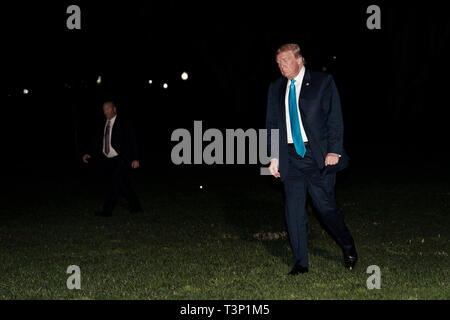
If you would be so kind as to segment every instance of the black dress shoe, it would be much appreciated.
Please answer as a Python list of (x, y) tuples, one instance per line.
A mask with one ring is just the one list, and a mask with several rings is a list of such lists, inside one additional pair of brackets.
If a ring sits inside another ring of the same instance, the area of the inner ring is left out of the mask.
[(288, 274), (289, 275), (295, 275), (304, 273), (308, 272), (308, 267), (301, 266), (299, 265), (295, 265), (292, 269)]
[(348, 252), (344, 252), (343, 257), (344, 255), (344, 262), (345, 268), (349, 269), (350, 270), (354, 269), (358, 259), (358, 256), (355, 247), (354, 247)]
[(101, 211), (97, 211), (96, 213), (95, 211), (95, 216), (107, 217), (111, 217), (112, 215), (112, 213), (111, 212)]

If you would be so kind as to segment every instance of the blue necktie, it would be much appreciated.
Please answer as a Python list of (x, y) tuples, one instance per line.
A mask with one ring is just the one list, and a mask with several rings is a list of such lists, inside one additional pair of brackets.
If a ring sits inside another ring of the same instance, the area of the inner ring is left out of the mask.
[(292, 79), (291, 81), (289, 93), (289, 112), (292, 136), (295, 148), (297, 153), (303, 158), (306, 152), (306, 150), (301, 133), (299, 119), (297, 109), (297, 100), (295, 86), (295, 79)]

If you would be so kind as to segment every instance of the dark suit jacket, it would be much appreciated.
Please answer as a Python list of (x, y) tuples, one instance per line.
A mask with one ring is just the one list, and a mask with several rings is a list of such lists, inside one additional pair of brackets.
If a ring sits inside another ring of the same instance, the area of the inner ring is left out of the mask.
[[(113, 127), (112, 126), (111, 144), (115, 151), (128, 163), (138, 159), (138, 149), (135, 131), (130, 121), (127, 120), (117, 115)], [(104, 130), (106, 122), (106, 118), (97, 129), (91, 143), (90, 155), (97, 158), (101, 158), (103, 154), (103, 148)]]
[[(343, 122), (339, 94), (333, 78), (331, 75), (321, 72), (314, 72), (306, 69), (302, 85), (298, 104), (304, 128), (309, 142), (313, 157), (317, 163), (319, 169), (329, 172), (337, 172), (347, 167), (349, 163), (349, 158), (343, 147)], [(279, 129), (279, 169), (281, 181), (286, 177), (289, 167), (286, 127), (285, 96), (288, 79), (283, 76), (270, 84), (268, 94), (268, 100), (266, 122), (266, 127), (268, 130), (268, 155), (271, 155), (271, 138), (270, 129)], [(325, 157), (329, 153), (341, 154), (338, 164), (324, 168)]]

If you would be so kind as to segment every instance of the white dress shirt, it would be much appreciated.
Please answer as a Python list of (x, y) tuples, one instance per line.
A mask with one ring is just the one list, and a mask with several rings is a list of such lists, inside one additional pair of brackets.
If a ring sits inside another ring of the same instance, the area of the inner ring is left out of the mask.
[[(111, 144), (111, 141), (113, 128), (117, 114), (114, 117), (106, 121), (104, 128), (103, 143), (103, 152), (107, 158), (112, 158), (119, 155), (118, 154), (114, 149)], [(109, 120), (110, 122), (110, 127), (109, 142), (108, 140), (109, 146), (109, 154), (106, 154), (105, 151), (105, 139), (106, 127)]]
[[(298, 106), (299, 102), (299, 98), (303, 80), (305, 72), (305, 67), (303, 66), (298, 74), (295, 78), (296, 99), (298, 108), (297, 109), (298, 117), (300, 124), (300, 128), (302, 137), (304, 142), (307, 142), (308, 140), (306, 133), (304, 129), (301, 116), (299, 110), (302, 106)], [(287, 139), (288, 143), (293, 143), (293, 141), (291, 129), (291, 125), (289, 111), (289, 94), (291, 82), (291, 79), (288, 79), (286, 90), (285, 99), (285, 111), (286, 117)]]

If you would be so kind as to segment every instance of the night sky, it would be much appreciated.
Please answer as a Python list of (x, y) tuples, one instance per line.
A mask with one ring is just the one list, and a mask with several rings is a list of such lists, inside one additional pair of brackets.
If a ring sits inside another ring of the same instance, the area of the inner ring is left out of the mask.
[[(78, 168), (95, 124), (102, 120), (101, 104), (105, 97), (113, 97), (120, 102), (120, 112), (133, 120), (137, 129), (143, 167), (157, 164), (170, 169), (171, 132), (177, 128), (185, 128), (193, 132), (193, 120), (203, 120), (203, 128), (264, 128), (268, 84), (280, 76), (273, 54), (282, 43), (297, 42), (301, 47), (309, 69), (320, 71), (325, 70), (333, 75), (340, 93), (345, 127), (344, 146), (357, 167), (367, 164), (387, 165), (419, 160), (441, 164), (448, 152), (447, 119), (444, 115), (448, 106), (448, 66), (450, 22), (439, 5), (392, 4), (384, 1), (343, 2), (339, 4), (296, 1), (293, 5), (279, 2), (247, 4), (220, 2), (212, 4), (128, 2), (59, 1), (52, 4), (39, 2), (2, 5), (1, 30), (2, 47), (1, 98), (2, 114), (1, 137), (3, 169), (9, 173), (11, 168), (35, 169), (55, 165), (70, 170)], [(75, 3), (81, 7), (81, 30), (67, 30), (66, 25), (66, 7)], [(366, 7), (375, 3), (381, 7), (381, 30), (369, 30), (366, 26)], [(188, 81), (181, 81), (180, 74), (185, 71), (190, 75)], [(164, 81), (170, 86), (166, 91), (161, 87)], [(101, 86), (95, 82), (100, 74), (102, 78)], [(22, 94), (25, 88), (29, 90), (29, 95)]]

